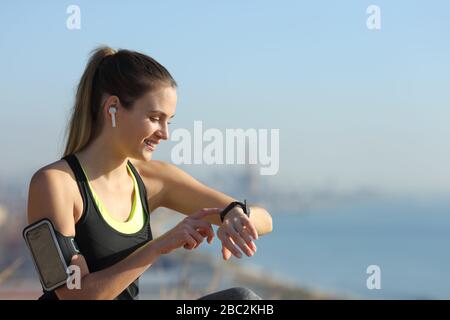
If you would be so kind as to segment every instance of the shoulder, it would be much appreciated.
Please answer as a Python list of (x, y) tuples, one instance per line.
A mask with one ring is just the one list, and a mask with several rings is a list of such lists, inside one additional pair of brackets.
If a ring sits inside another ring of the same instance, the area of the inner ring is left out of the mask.
[(73, 218), (74, 194), (74, 186), (77, 187), (73, 173), (65, 160), (59, 160), (43, 167), (36, 171), (31, 178), (29, 185), (28, 202), (28, 222), (31, 223), (43, 218), (49, 218), (55, 224), (55, 228), (64, 234), (71, 233), (74, 227)]
[(132, 162), (142, 179), (147, 190), (149, 203), (152, 212), (152, 210), (162, 205), (169, 190), (185, 185), (186, 186), (200, 183), (183, 170), (172, 164), (162, 161), (157, 160), (143, 161), (139, 161), (133, 160)]
[[(152, 180), (158, 184), (158, 194), (153, 200), (153, 205), (165, 207), (188, 215), (194, 213), (203, 208), (208, 207), (222, 207), (224, 203), (230, 203), (232, 198), (202, 183), (180, 168), (174, 165), (160, 161), (143, 163), (142, 173), (146, 180), (151, 183)], [(149, 204), (152, 204), (152, 199), (149, 199)]]
[(142, 180), (147, 191), (147, 198), (150, 210), (152, 211), (161, 205), (162, 198), (166, 189), (168, 184), (167, 179), (168, 172), (172, 170), (172, 165), (163, 161), (155, 160), (145, 161), (135, 160), (131, 160), (132, 163), (138, 172)]
[(195, 180), (193, 177), (180, 168), (172, 164), (163, 161), (155, 160), (151, 160), (149, 161), (133, 161), (133, 164), (136, 168), (143, 179), (144, 180), (150, 181), (154, 182), (157, 181), (164, 186), (166, 186), (175, 181), (178, 182), (182, 182), (186, 180)]
[(35, 184), (50, 183), (55, 186), (59, 184), (67, 184), (69, 181), (74, 179), (72, 171), (69, 166), (65, 160), (58, 160), (39, 169), (34, 173), (31, 179), (30, 184)]
[(155, 177), (163, 179), (169, 177), (174, 174), (178, 170), (182, 170), (174, 165), (163, 161), (157, 160), (143, 161), (139, 161), (133, 160), (132, 162), (138, 171), (140, 175), (144, 178), (155, 178)]
[(34, 173), (30, 181), (30, 186), (45, 187), (49, 189), (49, 191), (59, 192), (63, 192), (67, 193), (73, 190), (73, 186), (77, 184), (73, 172), (68, 164), (65, 160), (58, 160), (41, 168)]
[(170, 164), (163, 161), (158, 160), (154, 160), (146, 161), (131, 159), (133, 160), (130, 160), (135, 167), (138, 171), (141, 176), (147, 176), (155, 173), (161, 170), (166, 169), (171, 166)]

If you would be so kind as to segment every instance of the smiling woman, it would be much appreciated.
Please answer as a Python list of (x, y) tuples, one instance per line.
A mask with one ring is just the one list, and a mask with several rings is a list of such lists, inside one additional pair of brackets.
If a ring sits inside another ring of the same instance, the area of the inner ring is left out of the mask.
[[(251, 257), (256, 251), (255, 239), (272, 230), (272, 220), (268, 212), (263, 208), (253, 206), (249, 208), (231, 197), (204, 185), (174, 165), (152, 160), (152, 155), (160, 141), (169, 139), (168, 120), (174, 116), (177, 102), (176, 83), (168, 71), (153, 58), (138, 52), (101, 47), (94, 51), (80, 80), (69, 126), (67, 144), (62, 159), (40, 169), (31, 178), (28, 203), (28, 222), (32, 223), (44, 218), (51, 220), (55, 228), (61, 235), (74, 238), (80, 251), (69, 263), (80, 267), (81, 285), (79, 289), (71, 290), (63, 285), (51, 291), (44, 291), (43, 299), (137, 299), (139, 292), (138, 278), (161, 256), (180, 248), (191, 250), (196, 248), (206, 239), (210, 243), (215, 236), (212, 224), (218, 225), (217, 235), (222, 243), (222, 255), (226, 261), (233, 255), (240, 258), (242, 252)], [(153, 239), (150, 224), (150, 212), (157, 207), (166, 207), (185, 214), (186, 218), (160, 237)], [(245, 288), (234, 288), (203, 297), (210, 299), (260, 299), (257, 295)], [(233, 202), (225, 215), (220, 216), (221, 210)]]

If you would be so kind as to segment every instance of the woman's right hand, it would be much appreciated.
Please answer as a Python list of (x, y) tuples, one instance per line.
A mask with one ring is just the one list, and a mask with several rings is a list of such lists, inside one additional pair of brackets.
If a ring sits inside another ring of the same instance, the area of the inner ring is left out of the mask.
[(219, 214), (221, 210), (220, 208), (205, 208), (196, 213), (185, 218), (179, 224), (155, 240), (159, 245), (161, 254), (166, 254), (181, 247), (190, 250), (197, 248), (203, 241), (206, 236), (208, 243), (211, 243), (214, 237), (214, 231), (210, 223), (202, 219), (208, 215)]

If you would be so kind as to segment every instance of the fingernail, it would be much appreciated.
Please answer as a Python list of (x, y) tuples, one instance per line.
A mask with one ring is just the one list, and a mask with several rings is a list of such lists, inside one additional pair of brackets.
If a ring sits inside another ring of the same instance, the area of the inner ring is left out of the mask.
[(237, 255), (240, 259), (242, 256), (243, 255), (239, 252), (238, 251)]

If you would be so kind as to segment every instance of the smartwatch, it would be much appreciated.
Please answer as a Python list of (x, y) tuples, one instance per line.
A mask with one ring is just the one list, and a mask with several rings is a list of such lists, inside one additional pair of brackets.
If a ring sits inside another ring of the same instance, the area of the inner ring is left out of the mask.
[(232, 209), (236, 206), (240, 206), (243, 210), (245, 214), (249, 217), (250, 217), (250, 208), (247, 204), (245, 199), (244, 202), (236, 201), (230, 203), (220, 214), (221, 221), (223, 222), (224, 219), (226, 214)]

